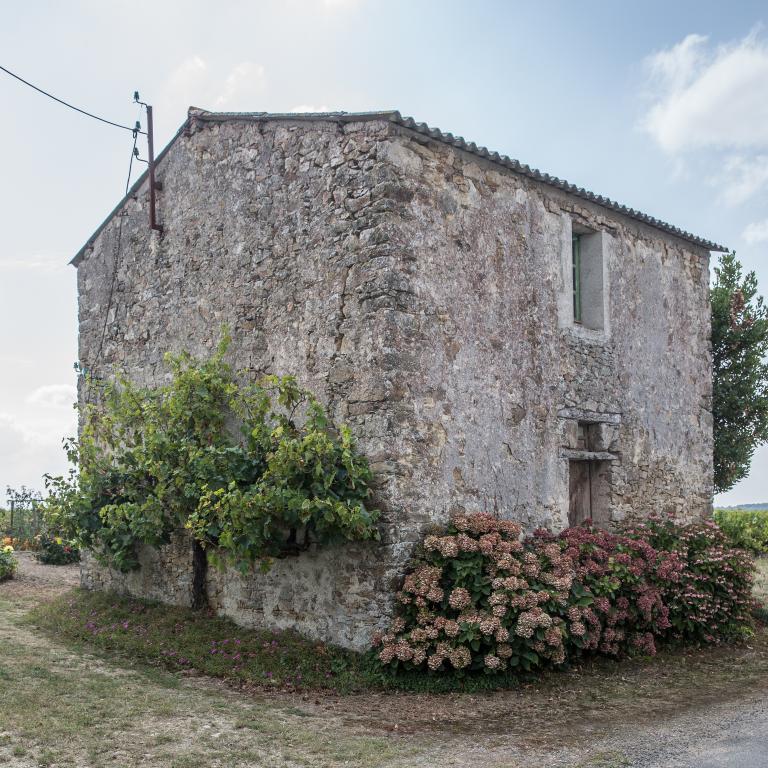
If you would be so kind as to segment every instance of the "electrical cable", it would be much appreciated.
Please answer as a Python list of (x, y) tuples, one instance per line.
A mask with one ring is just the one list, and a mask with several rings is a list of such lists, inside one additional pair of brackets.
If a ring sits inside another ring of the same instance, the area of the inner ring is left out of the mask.
[[(111, 126), (130, 131), (134, 137), (126, 184), (126, 195), (129, 191), (134, 157), (145, 162), (140, 158), (137, 148), (138, 135), (148, 136), (147, 132), (141, 130), (138, 120), (133, 128), (106, 119), (75, 106), (59, 98), (26, 80), (8, 69), (0, 65), (0, 70), (36, 91), (61, 104), (79, 113)], [(121, 211), (119, 215), (119, 221), (113, 249), (113, 267), (109, 290), (108, 299), (98, 349), (93, 363), (93, 367), (97, 366), (101, 357), (114, 296), (115, 286), (120, 264), (123, 224), (126, 211)], [(140, 105), (144, 103), (138, 101), (139, 96), (137, 91), (133, 97)]]
[[(116, 123), (81, 109), (59, 98), (31, 83), (4, 67), (0, 65), (0, 70), (42, 94), (67, 107), (87, 116), (112, 126), (133, 132), (137, 129), (131, 127)], [(137, 131), (143, 135), (147, 134), (143, 131)]]
[(132, 171), (132, 166), (134, 158), (142, 162), (147, 162), (140, 157), (137, 148), (137, 141), (140, 130), (140, 123), (137, 119), (133, 133), (134, 142), (129, 163), (128, 177), (126, 184), (125, 193), (127, 196), (130, 186)]
[(137, 155), (136, 147), (137, 139), (137, 135), (134, 135), (134, 141), (130, 159), (129, 164), (128, 176), (126, 184), (125, 193), (127, 196), (130, 186), (131, 177), (132, 171), (133, 157)]
[[(119, 220), (116, 238), (113, 250), (113, 268), (104, 320), (98, 349), (91, 366), (94, 371), (101, 357), (105, 340), (109, 316), (112, 306), (116, 280), (120, 264), (123, 224), (126, 213), (124, 209), (119, 213)], [(131, 160), (129, 164), (128, 178), (126, 184), (126, 195), (129, 187), (130, 182), (132, 163), (135, 152), (137, 139), (137, 134), (141, 132), (136, 127), (134, 130), (134, 141), (131, 153)]]

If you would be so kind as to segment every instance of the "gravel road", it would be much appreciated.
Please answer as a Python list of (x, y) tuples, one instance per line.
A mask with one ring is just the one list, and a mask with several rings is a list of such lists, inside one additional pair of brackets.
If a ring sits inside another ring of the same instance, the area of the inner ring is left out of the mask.
[(656, 726), (645, 725), (637, 730), (627, 728), (604, 742), (605, 754), (616, 753), (613, 765), (635, 768), (762, 768), (768, 765), (768, 685), (765, 693), (750, 693), (745, 699), (682, 714)]

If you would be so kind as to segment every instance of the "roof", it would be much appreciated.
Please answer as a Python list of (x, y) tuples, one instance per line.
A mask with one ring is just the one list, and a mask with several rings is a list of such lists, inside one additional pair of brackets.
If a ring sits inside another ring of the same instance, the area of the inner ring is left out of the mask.
[[(706, 239), (692, 234), (666, 222), (575, 185), (481, 146), (453, 134), (403, 116), (397, 110), (358, 112), (295, 113), (242, 112), (213, 112), (190, 107), (188, 117), (156, 159), (158, 164), (192, 122), (209, 122), (214, 123), (233, 122), (296, 121), (359, 122), (384, 120), (482, 158), (516, 173), (580, 198), (674, 236), (709, 251), (728, 252), (728, 248)], [(69, 263), (76, 266), (87, 249), (128, 199), (134, 196), (149, 174), (145, 171)]]

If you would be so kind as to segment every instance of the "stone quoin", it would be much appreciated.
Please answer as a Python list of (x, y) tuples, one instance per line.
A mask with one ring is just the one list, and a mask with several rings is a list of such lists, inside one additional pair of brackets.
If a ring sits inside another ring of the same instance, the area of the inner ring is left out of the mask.
[[(78, 270), (80, 363), (95, 375), (106, 378), (119, 369), (143, 385), (163, 380), (165, 351), (210, 355), (226, 322), (233, 337), (228, 359), (250, 375), (291, 374), (323, 401), (335, 419), (349, 423), (376, 476), (375, 505), (382, 510), (382, 541), (313, 551), (277, 561), (268, 573), (207, 569), (208, 604), (243, 625), (295, 629), (306, 635), (352, 648), (366, 648), (374, 631), (387, 625), (395, 590), (412, 549), (429, 523), (444, 523), (454, 511), (490, 510), (532, 529), (541, 525), (557, 530), (588, 517), (605, 526), (631, 512), (701, 516), (711, 512), (712, 448), (709, 255), (724, 248), (393, 112), (313, 114), (213, 113), (191, 108), (187, 120), (157, 160), (159, 233), (148, 228), (148, 176), (141, 178), (73, 260)], [(183, 605), (192, 601), (192, 545), (182, 533), (165, 548), (141, 551), (142, 569), (126, 575), (100, 566), (86, 553), (82, 584)]]

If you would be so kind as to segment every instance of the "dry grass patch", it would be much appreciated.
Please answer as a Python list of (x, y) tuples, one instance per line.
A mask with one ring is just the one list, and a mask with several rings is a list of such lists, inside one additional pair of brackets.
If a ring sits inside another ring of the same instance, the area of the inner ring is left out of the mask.
[(768, 556), (764, 556), (756, 559), (756, 574), (754, 588), (754, 595), (758, 601), (768, 608)]
[(166, 766), (176, 768), (199, 766), (272, 766), (403, 765), (401, 758), (417, 751), (409, 744), (390, 744), (386, 738), (352, 728), (340, 729), (332, 717), (311, 722), (278, 702), (261, 701), (197, 680), (187, 680), (165, 670), (127, 664), (115, 665), (80, 650), (69, 650), (33, 631), (23, 619), (24, 608), (18, 602), (3, 600), (0, 592), (0, 683), (0, 760), (17, 764), (60, 766)]
[(95, 654), (78, 643), (63, 645), (50, 635), (37, 630), (27, 617), (30, 607), (49, 608), (77, 579), (77, 568), (41, 566), (26, 557), (17, 579), (0, 586), (0, 765), (25, 766), (90, 766), (189, 768), (201, 766), (260, 766), (321, 768), (346, 765), (395, 766), (413, 765), (423, 747), (352, 727), (342, 728), (339, 719), (331, 717), (313, 718), (290, 702), (245, 696), (210, 679), (196, 679), (128, 659)]
[[(616, 662), (600, 659), (562, 673), (551, 673), (507, 691), (444, 694), (368, 691), (349, 695), (337, 691), (284, 686), (244, 686), (243, 680), (198, 676), (172, 662), (154, 663), (135, 646), (119, 648), (51, 632), (66, 629), (65, 617), (40, 632), (27, 615), (39, 599), (47, 606), (35, 612), (38, 619), (57, 616), (54, 607), (82, 599), (63, 591), (74, 576), (62, 578), (60, 569), (34, 572), (22, 569), (19, 580), (0, 587), (0, 766), (162, 766), (172, 768), (207, 766), (260, 766), (320, 768), (339, 766), (464, 766), (480, 762), (487, 766), (511, 768), (529, 765), (616, 768), (632, 764), (621, 748), (623, 734), (649, 733), (685, 713), (702, 712), (768, 689), (768, 631), (762, 627), (747, 644), (699, 650), (664, 651), (654, 658)], [(755, 595), (768, 600), (768, 560), (762, 560)], [(294, 647), (284, 661), (292, 663)]]

